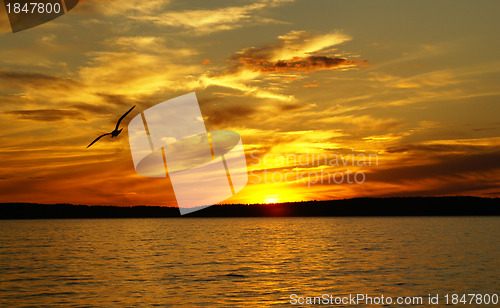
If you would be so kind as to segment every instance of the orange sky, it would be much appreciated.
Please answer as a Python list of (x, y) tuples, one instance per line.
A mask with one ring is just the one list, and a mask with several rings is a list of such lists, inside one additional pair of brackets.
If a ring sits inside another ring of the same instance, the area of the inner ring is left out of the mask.
[[(174, 205), (175, 201), (170, 184), (164, 179), (143, 178), (134, 172), (126, 131), (116, 139), (103, 139), (90, 148), (85, 148), (95, 137), (112, 129), (118, 117), (132, 106), (137, 106), (122, 126), (139, 112), (168, 99), (196, 91), (207, 128), (235, 130), (243, 137), (251, 183), (226, 203), (242, 203), (317, 200), (367, 196), (468, 195), (495, 197), (500, 193), (500, 71), (498, 1), (484, 1), (479, 7), (469, 1), (347, 1), (343, 2), (283, 0), (239, 1), (142, 1), (136, 0), (98, 1), (86, 0), (62, 17), (32, 29), (11, 34), (4, 6), (0, 7), (0, 156), (0, 202), (26, 202), (125, 205)], [(357, 172), (364, 176), (362, 183), (339, 182), (339, 176)], [(363, 156), (376, 155), (376, 163), (362, 164)], [(331, 159), (341, 159), (341, 164), (333, 164)], [(354, 157), (355, 163), (342, 163)]]

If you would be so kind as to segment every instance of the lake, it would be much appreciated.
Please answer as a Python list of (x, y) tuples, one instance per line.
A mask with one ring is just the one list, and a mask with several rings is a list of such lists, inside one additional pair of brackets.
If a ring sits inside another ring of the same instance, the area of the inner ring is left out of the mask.
[[(163, 306), (168, 307), (248, 307), (289, 306), (324, 296), (332, 301), (360, 294), (394, 300), (388, 307), (413, 307), (417, 304), (395, 305), (396, 298), (423, 298), (423, 306), (427, 306), (428, 297), (438, 295), (438, 304), (432, 307), (445, 306), (446, 294), (451, 301), (453, 295), (474, 293), (491, 296), (500, 293), (500, 217), (446, 217), (350, 218), (195, 218), (24, 220), (0, 221), (0, 305), (8, 307), (34, 306), (123, 307)], [(349, 307), (352, 303), (338, 302), (335, 307)], [(371, 306), (362, 301), (357, 307)]]

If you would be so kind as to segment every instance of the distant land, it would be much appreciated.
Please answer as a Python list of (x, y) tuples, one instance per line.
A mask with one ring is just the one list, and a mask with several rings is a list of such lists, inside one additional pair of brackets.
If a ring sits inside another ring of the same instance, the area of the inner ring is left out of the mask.
[(145, 206), (95, 206), (64, 204), (4, 203), (0, 203), (0, 219), (49, 219), (82, 218), (148, 218), (171, 217), (315, 217), (374, 216), (500, 216), (500, 198), (460, 197), (398, 197), (396, 198), (360, 198), (324, 201), (315, 201), (269, 204), (240, 204), (216, 205), (182, 216), (181, 216), (177, 207)]

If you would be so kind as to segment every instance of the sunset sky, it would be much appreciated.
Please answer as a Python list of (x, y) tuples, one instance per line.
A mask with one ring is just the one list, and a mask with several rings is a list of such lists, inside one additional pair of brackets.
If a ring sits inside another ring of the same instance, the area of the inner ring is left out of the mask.
[[(262, 0), (258, 1), (86, 0), (60, 18), (29, 30), (12, 34), (3, 3), (0, 8), (0, 202), (23, 202), (119, 205), (175, 205), (175, 199), (169, 182), (164, 179), (142, 177), (135, 173), (129, 148), (126, 127), (131, 118), (147, 108), (180, 95), (196, 91), (207, 129), (234, 130), (241, 135), (247, 157), (248, 169), (261, 183), (251, 183), (225, 203), (261, 203), (364, 197), (456, 195), (496, 197), (500, 194), (500, 1), (390, 1)], [(335, 183), (322, 177), (276, 183), (264, 180), (264, 172), (283, 174), (291, 171), (345, 173), (347, 169), (365, 174), (365, 181), (359, 184)], [(315, 158), (360, 155), (378, 154), (378, 164), (366, 165), (330, 166)], [(133, 105), (138, 105), (123, 123), (124, 131), (117, 139), (104, 138), (90, 148), (85, 148), (94, 138), (113, 129), (117, 119)], [(305, 164), (294, 166), (292, 157), (312, 158)]]

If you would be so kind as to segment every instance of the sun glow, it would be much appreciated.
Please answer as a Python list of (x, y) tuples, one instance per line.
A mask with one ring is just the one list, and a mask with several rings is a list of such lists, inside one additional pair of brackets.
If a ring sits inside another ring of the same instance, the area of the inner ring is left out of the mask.
[(264, 202), (266, 204), (271, 204), (280, 202), (280, 198), (279, 195), (269, 195), (265, 196), (263, 203)]

